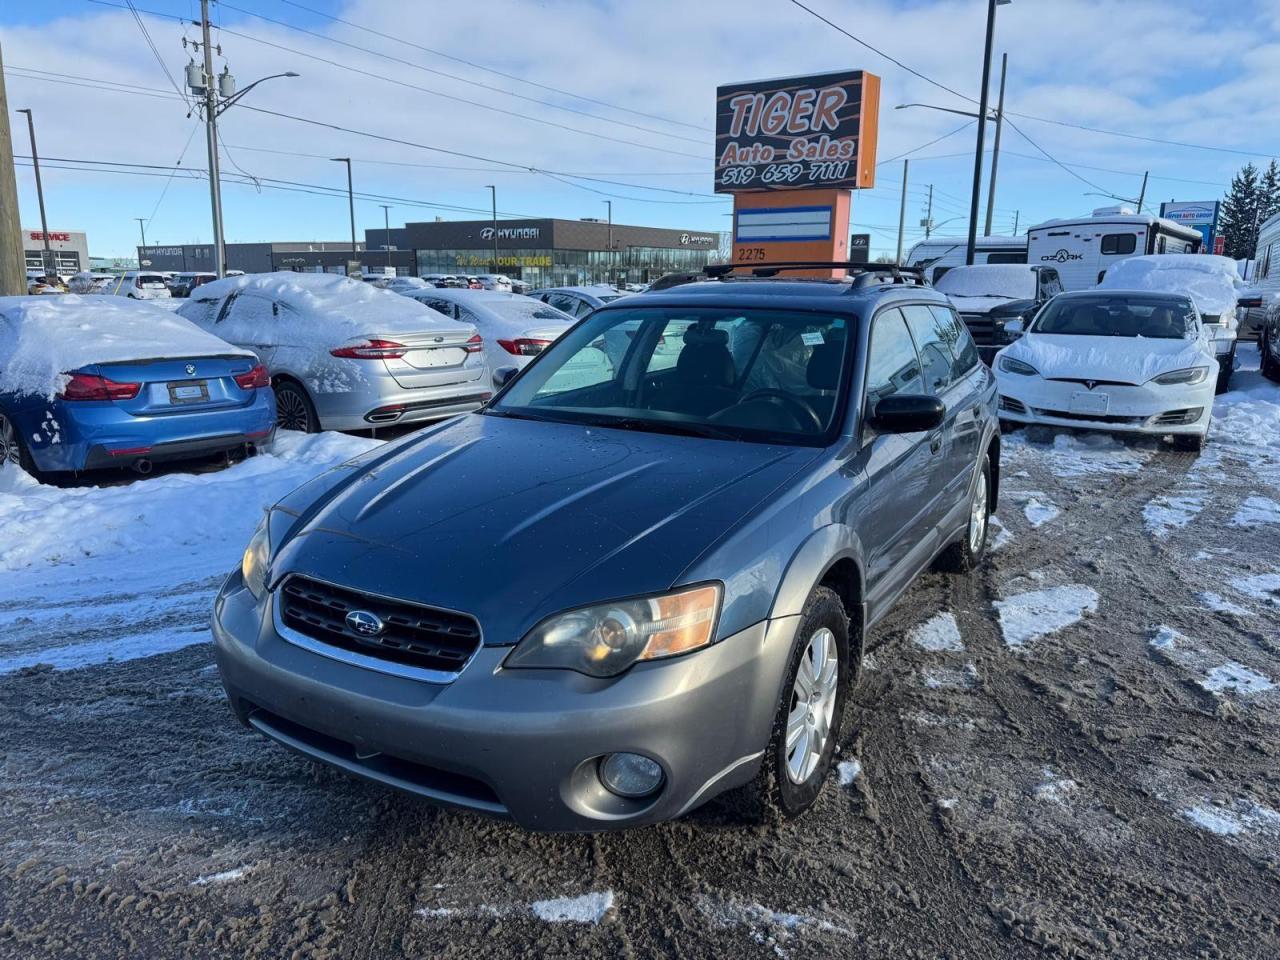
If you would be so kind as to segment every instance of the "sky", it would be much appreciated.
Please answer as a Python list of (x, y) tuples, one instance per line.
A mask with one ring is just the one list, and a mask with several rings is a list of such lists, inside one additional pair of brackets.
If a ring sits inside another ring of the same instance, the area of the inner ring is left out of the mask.
[[(615, 222), (705, 231), (728, 230), (732, 201), (712, 191), (715, 87), (728, 82), (861, 68), (883, 77), (876, 186), (853, 197), (853, 230), (872, 233), (872, 255), (895, 253), (904, 156), (908, 156), (906, 249), (921, 238), (930, 184), (936, 235), (961, 235), (967, 229), (976, 127), (960, 115), (898, 104), (920, 103), (971, 111), (980, 86), (986, 4), (980, 0), (804, 0), (806, 6), (928, 79), (913, 74), (785, 0), (490, 0), (479, 7), (444, 0), (239, 0), (213, 3), (215, 71), (229, 67), (241, 89), (260, 77), (292, 70), (301, 76), (267, 80), (221, 118), (225, 234), (227, 242), (341, 240), (349, 235), (345, 169), (329, 157), (352, 158), (358, 232), (390, 222), (487, 217), (493, 183), (501, 216), (604, 217), (610, 200)], [(1135, 199), (1148, 170), (1147, 201), (1220, 199), (1240, 165), (1280, 156), (1280, 0), (1014, 0), (997, 13), (993, 102), (1001, 52), (1010, 58), (993, 233), (1002, 233), (1117, 202), (1096, 192)], [(0, 30), (9, 106), (34, 110), (50, 230), (85, 230), (93, 256), (132, 256), (143, 224), (148, 243), (208, 243), (211, 232), (205, 141), (203, 127), (176, 90), (198, 34), (199, 0), (133, 0), (136, 18), (125, 0), (2, 0)], [(11, 114), (23, 226), (40, 224), (24, 116)], [(1122, 132), (1126, 138), (1062, 124)]]

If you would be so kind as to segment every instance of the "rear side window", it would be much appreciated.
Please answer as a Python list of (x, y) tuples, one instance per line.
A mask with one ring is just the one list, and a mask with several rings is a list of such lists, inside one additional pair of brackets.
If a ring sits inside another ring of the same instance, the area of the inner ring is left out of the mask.
[(866, 408), (869, 414), (881, 399), (898, 393), (919, 394), (924, 392), (921, 376), (920, 365), (915, 346), (900, 310), (892, 307), (881, 312), (874, 321), (870, 340), (867, 373)]
[(945, 323), (926, 305), (912, 305), (901, 308), (906, 320), (918, 351), (923, 373), (925, 392), (939, 394), (945, 391), (953, 381), (954, 356), (950, 344), (955, 340), (956, 335), (950, 323)]
[(1132, 234), (1109, 234), (1103, 236), (1101, 240), (1100, 251), (1102, 255), (1124, 255), (1134, 253), (1136, 249), (1136, 237)]
[(979, 358), (977, 349), (967, 328), (954, 311), (946, 307), (936, 305), (930, 307), (938, 323), (944, 327), (950, 327), (952, 339), (950, 340), (954, 358), (952, 373), (953, 380), (959, 380), (979, 365)]
[(1019, 264), (1027, 262), (1027, 254), (1019, 252), (1000, 252), (998, 253), (992, 253), (987, 256), (986, 262), (990, 264)]

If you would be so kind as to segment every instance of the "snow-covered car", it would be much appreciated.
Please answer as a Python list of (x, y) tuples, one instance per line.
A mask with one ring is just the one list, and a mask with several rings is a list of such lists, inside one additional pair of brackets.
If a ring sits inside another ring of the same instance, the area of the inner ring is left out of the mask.
[(1212, 341), (1219, 368), (1217, 387), (1220, 393), (1227, 389), (1235, 364), (1238, 327), (1239, 280), (1234, 260), (1220, 256), (1197, 254), (1163, 254), (1129, 258), (1109, 267), (1098, 289), (1155, 291), (1181, 294), (1191, 298)]
[(949, 297), (968, 328), (983, 360), (988, 363), (997, 350), (1018, 338), (1018, 324), (1024, 324), (1052, 297), (1064, 291), (1056, 268), (1029, 264), (986, 264), (952, 267), (934, 284), (935, 288)]
[(1042, 308), (1020, 339), (998, 352), (993, 366), (999, 391), (999, 415), (1002, 422), (1047, 425), (1172, 437), (1177, 448), (1195, 451), (1203, 449), (1211, 417), (1218, 366), (1212, 341), (1188, 295), (1141, 291), (1091, 290), (1060, 294)]
[(425, 278), (412, 276), (397, 276), (386, 281), (382, 288), (397, 293), (403, 293), (414, 290), (433, 289), (434, 285)]
[(604, 284), (585, 286), (569, 286), (541, 289), (530, 292), (529, 296), (542, 301), (576, 319), (583, 317), (607, 303), (620, 299), (627, 294), (611, 286)]
[(146, 474), (154, 461), (183, 459), (248, 449), (269, 439), (275, 423), (275, 405), (266, 370), (251, 352), (234, 347), (168, 311), (149, 304), (74, 294), (56, 298), (0, 297), (0, 465), (14, 464), (33, 474), (128, 466)]
[(485, 355), (496, 386), (501, 386), (499, 371), (511, 368), (522, 368), (573, 325), (573, 318), (553, 307), (527, 296), (493, 291), (479, 291), (452, 289), (410, 291), (407, 295), (444, 315), (474, 325), (483, 339)]
[(499, 274), (485, 274), (478, 276), (482, 286), (485, 290), (501, 292), (513, 292), (511, 279), (505, 275)]
[(126, 271), (120, 281), (110, 292), (114, 294), (140, 300), (165, 299), (172, 297), (168, 285), (168, 279), (163, 273), (151, 271)]
[(370, 429), (385, 424), (428, 421), (478, 409), (492, 394), (479, 335), (473, 326), (445, 318), (412, 299), (339, 275), (280, 272), (230, 277), (201, 286), (179, 309), (180, 314), (203, 328), (256, 353), (270, 371), (282, 428), (301, 431)]
[(69, 292), (79, 294), (97, 294), (110, 292), (115, 285), (119, 281), (119, 277), (115, 274), (103, 272), (81, 271), (73, 276), (69, 282), (68, 287)]

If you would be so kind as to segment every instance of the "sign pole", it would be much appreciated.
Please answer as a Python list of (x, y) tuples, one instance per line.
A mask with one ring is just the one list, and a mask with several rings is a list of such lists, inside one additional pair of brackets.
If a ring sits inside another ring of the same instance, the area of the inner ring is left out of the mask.
[(903, 180), (901, 194), (896, 257), (895, 263), (901, 265), (903, 254), (905, 219), (906, 210), (909, 168), (909, 160), (904, 159)]

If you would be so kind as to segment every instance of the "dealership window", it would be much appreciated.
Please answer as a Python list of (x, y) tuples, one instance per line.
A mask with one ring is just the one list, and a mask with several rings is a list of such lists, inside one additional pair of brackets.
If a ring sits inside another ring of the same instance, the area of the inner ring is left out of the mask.
[(1102, 236), (1100, 251), (1102, 255), (1123, 255), (1135, 253), (1136, 248), (1136, 236), (1132, 234), (1110, 234)]

